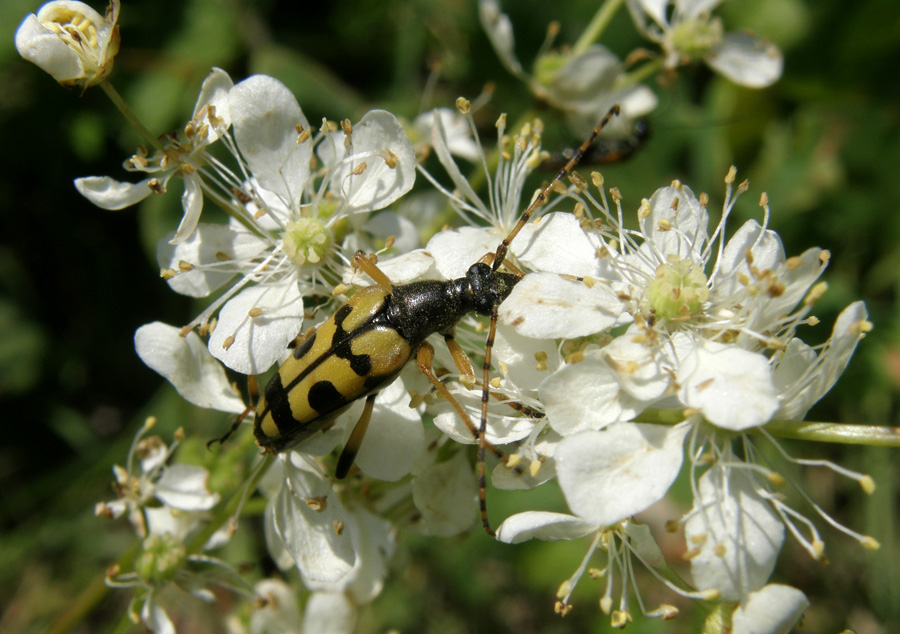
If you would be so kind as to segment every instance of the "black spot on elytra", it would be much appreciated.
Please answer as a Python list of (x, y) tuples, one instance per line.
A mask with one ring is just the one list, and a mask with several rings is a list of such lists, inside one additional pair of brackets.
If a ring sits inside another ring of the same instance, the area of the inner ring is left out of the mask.
[(324, 380), (316, 383), (310, 388), (308, 395), (308, 399), (310, 406), (320, 414), (331, 412), (343, 406), (346, 402), (344, 396), (340, 394), (331, 381)]
[(267, 385), (265, 391), (265, 396), (267, 408), (280, 432), (284, 433), (296, 424), (290, 406), (288, 398), (288, 391), (283, 388), (280, 374), (276, 373)]
[(300, 359), (306, 355), (310, 350), (314, 344), (316, 339), (316, 334), (315, 330), (304, 342), (293, 351), (293, 357), (296, 359)]

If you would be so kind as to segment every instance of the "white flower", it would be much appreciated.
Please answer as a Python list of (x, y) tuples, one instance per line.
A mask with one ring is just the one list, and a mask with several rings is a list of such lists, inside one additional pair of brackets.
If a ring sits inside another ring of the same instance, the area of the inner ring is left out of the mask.
[(111, 0), (104, 17), (84, 3), (70, 0), (59, 0), (44, 4), (37, 13), (28, 15), (19, 26), (15, 38), (16, 48), (22, 57), (35, 64), (50, 75), (63, 86), (81, 86), (85, 88), (101, 83), (112, 70), (114, 59), (119, 49), (120, 37), (117, 22), (120, 9), (120, 0)]
[[(726, 243), (726, 223), (735, 202), (730, 174), (722, 217), (710, 236), (705, 200), (680, 183), (659, 190), (638, 209), (639, 230), (623, 230), (621, 210), (615, 216), (585, 192), (585, 203), (601, 211), (609, 232), (588, 232), (596, 253), (604, 254), (592, 275), (602, 280), (587, 287), (572, 284), (583, 296), (600, 288), (607, 298), (600, 303), (611, 316), (619, 306), (618, 322), (597, 318), (597, 311), (579, 310), (575, 301), (559, 306), (557, 318), (544, 317), (549, 324), (564, 323), (573, 336), (596, 335), (616, 323), (631, 322), (626, 332), (600, 348), (591, 344), (538, 388), (552, 427), (563, 435), (634, 418), (648, 406), (675, 397), (681, 406), (696, 409), (711, 423), (736, 432), (768, 423), (779, 409), (781, 398), (774, 377), (782, 358), (772, 351), (787, 350), (821, 292), (812, 288), (828, 261), (828, 253), (814, 248), (797, 257), (786, 258), (777, 235), (751, 219)], [(517, 286), (502, 307), (501, 318), (526, 327), (526, 315), (535, 310), (552, 315), (553, 308), (538, 304), (533, 296), (522, 294)], [(841, 354), (828, 355), (834, 377), (848, 360), (847, 345), (840, 345)], [(557, 237), (562, 243), (574, 244), (585, 239), (580, 224), (569, 228), (569, 238)], [(548, 336), (554, 327), (537, 325), (528, 332), (533, 336)], [(797, 344), (793, 344), (793, 360), (796, 365)], [(789, 379), (785, 368), (782, 385)], [(804, 375), (811, 381), (816, 373)], [(803, 390), (795, 383), (791, 390)]]
[(512, 26), (508, 16), (501, 13), (497, 0), (479, 0), (479, 13), (482, 25), (501, 61), (508, 71), (524, 82), (535, 96), (563, 112), (572, 130), (579, 135), (588, 133), (614, 104), (620, 104), (625, 121), (616, 122), (610, 127), (626, 129), (629, 121), (644, 116), (656, 107), (657, 99), (650, 89), (642, 85), (631, 85), (624, 74), (623, 65), (613, 53), (601, 45), (595, 44), (581, 50), (568, 49), (561, 52), (544, 52), (535, 59), (533, 77), (525, 72), (516, 55)]
[[(413, 186), (416, 165), (413, 149), (396, 118), (384, 111), (371, 111), (354, 127), (345, 121), (343, 131), (330, 124), (314, 137), (295, 97), (276, 79), (258, 74), (233, 86), (224, 72), (216, 71), (206, 80), (197, 111), (217, 124), (194, 123), (204, 132), (194, 137), (221, 141), (239, 165), (233, 170), (195, 145), (194, 153), (179, 154), (186, 185), (186, 213), (178, 230), (159, 243), (157, 256), (164, 276), (176, 292), (200, 298), (227, 287), (188, 327), (209, 335), (209, 352), (229, 368), (245, 374), (259, 374), (281, 359), (289, 344), (303, 329), (305, 295), (316, 293), (327, 297), (343, 272), (342, 246), (348, 253), (373, 247), (368, 240), (392, 225), (363, 225), (364, 216), (397, 200)], [(229, 224), (197, 223), (202, 188), (233, 216)], [(83, 179), (78, 182), (84, 192), (89, 185), (97, 185), (90, 197), (97, 198), (110, 179)], [(161, 159), (156, 167), (167, 166), (171, 177), (172, 164)], [(315, 150), (321, 169), (311, 169)]]
[(771, 43), (746, 33), (724, 33), (721, 21), (709, 14), (723, 0), (628, 0), (628, 6), (637, 27), (647, 38), (657, 43), (664, 49), (666, 67), (673, 68), (700, 58), (713, 69), (737, 84), (753, 88), (762, 88), (774, 83), (781, 75), (783, 67), (783, 58), (779, 49)]
[(215, 164), (207, 152), (209, 146), (219, 140), (231, 125), (231, 115), (227, 97), (233, 86), (231, 78), (222, 70), (214, 68), (203, 84), (191, 120), (186, 124), (182, 137), (166, 137), (161, 148), (149, 157), (143, 148), (125, 162), (125, 170), (152, 175), (137, 183), (119, 181), (107, 176), (82, 177), (75, 180), (76, 189), (95, 205), (108, 210), (119, 210), (138, 203), (154, 193), (161, 194), (166, 192), (171, 178), (176, 175), (182, 177), (184, 184), (182, 199), (184, 217), (172, 239), (176, 242), (183, 242), (193, 233), (199, 220), (203, 205), (204, 175), (207, 179), (216, 172)]
[[(208, 484), (209, 473), (205, 468), (195, 465), (168, 463), (179, 443), (168, 447), (156, 436), (142, 438), (152, 427), (156, 420), (150, 418), (135, 437), (125, 467), (116, 465), (113, 469), (116, 481), (115, 488), (119, 498), (99, 504), (96, 509), (97, 515), (118, 518), (126, 515), (140, 536), (169, 534), (181, 539), (198, 527), (204, 512), (213, 508), (219, 502), (219, 495), (209, 491)], [(140, 474), (137, 473), (136, 461), (140, 462)], [(154, 507), (154, 502), (162, 503), (162, 508)]]
[(282, 471), (273, 475), (274, 490), (265, 511), (266, 538), (272, 555), (282, 568), (296, 566), (305, 585), (317, 593), (346, 593), (357, 606), (372, 600), (380, 593), (386, 573), (386, 563), (394, 549), (394, 534), (390, 523), (353, 504), (348, 506), (343, 503), (339, 494), (299, 452), (291, 452), (280, 455), (276, 465)]

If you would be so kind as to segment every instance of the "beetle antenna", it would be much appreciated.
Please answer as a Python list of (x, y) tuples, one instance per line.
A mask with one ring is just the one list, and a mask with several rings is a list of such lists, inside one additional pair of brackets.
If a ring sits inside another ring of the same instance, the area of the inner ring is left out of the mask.
[(570, 174), (603, 128), (608, 124), (612, 117), (620, 114), (620, 106), (617, 104), (612, 107), (593, 130), (590, 135), (573, 154), (569, 160), (560, 170), (551, 182), (540, 191), (522, 215), (516, 225), (500, 244), (497, 249), (492, 266), (492, 270), (497, 271), (502, 264), (506, 256), (510, 243), (529, 220), (535, 211), (547, 201), (555, 184)]
[[(549, 184), (542, 189), (524, 212), (515, 226), (498, 247), (492, 263), (492, 271), (497, 271), (504, 261), (511, 242), (528, 221), (535, 211), (547, 201), (555, 184), (570, 174), (602, 129), (606, 126), (613, 116), (620, 115), (620, 105), (614, 105)], [(487, 534), (493, 537), (497, 535), (491, 527), (487, 515), (485, 461), (485, 450), (487, 445), (486, 434), (492, 349), (496, 332), (499, 305), (495, 304), (491, 308), (489, 333), (485, 345), (482, 388), (481, 416), (478, 434), (479, 445), (477, 457), (478, 463), (479, 495), (480, 510), (483, 527)]]

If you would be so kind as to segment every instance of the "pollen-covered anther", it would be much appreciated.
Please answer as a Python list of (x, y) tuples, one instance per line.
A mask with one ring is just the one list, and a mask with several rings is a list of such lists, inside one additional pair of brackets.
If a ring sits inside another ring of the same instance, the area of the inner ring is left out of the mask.
[(819, 539), (815, 539), (812, 543), (812, 547), (814, 558), (820, 560), (824, 557), (825, 543)]
[(665, 218), (661, 218), (657, 224), (657, 230), (665, 232), (673, 230), (673, 224), (669, 219)]
[(214, 255), (215, 259), (219, 262), (225, 262), (234, 259), (229, 255), (221, 251), (217, 251)]
[(501, 384), (501, 380), (500, 377), (495, 377), (490, 380), (490, 386), (496, 389), (499, 388)]
[(824, 250), (820, 252), (819, 257), (820, 261), (824, 264), (825, 264), (830, 261), (831, 256), (830, 251), (826, 250)]
[(601, 610), (604, 614), (609, 615), (611, 612), (613, 601), (611, 596), (605, 596), (600, 599), (598, 603)]
[(877, 540), (870, 536), (865, 536), (865, 538), (860, 542), (863, 547), (869, 550), (877, 550), (880, 548), (880, 544)]
[(463, 374), (458, 377), (463, 386), (470, 390), (474, 389), (476, 384), (476, 380), (474, 376), (475, 375)]
[(552, 184), (552, 188), (554, 192), (560, 195), (563, 195), (567, 193), (567, 187), (560, 181), (554, 181)]
[(165, 269), (160, 269), (160, 278), (167, 280), (172, 279), (178, 273), (174, 269), (170, 268)]
[(540, 371), (546, 371), (548, 368), (547, 364), (548, 358), (547, 353), (543, 351), (539, 351), (534, 355), (536, 363), (534, 368)]
[(522, 459), (521, 455), (517, 453), (512, 453), (507, 456), (507, 460), (505, 462), (505, 466), (510, 469), (517, 467), (521, 463)]
[(641, 202), (640, 206), (637, 212), (638, 218), (645, 219), (651, 215), (652, 209), (650, 203), (648, 199), (644, 198)]
[(147, 182), (147, 185), (153, 193), (158, 194), (165, 194), (165, 188), (157, 178), (154, 178)]
[(462, 114), (469, 114), (471, 110), (471, 102), (467, 99), (463, 97), (458, 97), (456, 100), (455, 105), (458, 111)]
[(184, 260), (179, 260), (178, 265), (179, 271), (184, 272), (188, 272), (193, 270), (194, 266), (190, 263)]
[(532, 477), (536, 477), (539, 473), (542, 467), (543, 463), (542, 459), (532, 459), (529, 464), (529, 473)]
[(725, 544), (719, 544), (715, 545), (713, 549), (713, 553), (718, 557), (723, 558), (727, 553), (727, 549)]
[(736, 167), (732, 165), (729, 169), (726, 175), (724, 182), (729, 185), (734, 183), (736, 179), (736, 175), (737, 171)]
[(677, 607), (669, 604), (661, 604), (655, 609), (646, 613), (646, 616), (654, 618), (659, 618), (662, 620), (671, 620), (677, 617), (679, 611)]
[(150, 163), (143, 157), (135, 155), (126, 161), (125, 165), (126, 169), (130, 167), (138, 169), (143, 170), (147, 168)]
[(181, 338), (185, 338), (191, 332), (192, 328), (192, 327), (188, 325), (189, 326), (185, 326), (180, 330), (179, 335)]
[(352, 170), (351, 174), (356, 176), (360, 175), (366, 171), (367, 167), (367, 162), (363, 162), (358, 165)]
[(604, 178), (601, 173), (596, 171), (592, 171), (590, 175), (592, 184), (599, 190), (603, 188), (604, 182)]
[(780, 297), (786, 291), (786, 287), (783, 282), (773, 280), (768, 286), (766, 290), (769, 296), (773, 298)]
[(676, 533), (680, 530), (681, 526), (681, 522), (678, 520), (667, 520), (664, 525), (666, 532), (671, 533)]
[(384, 160), (387, 167), (391, 169), (395, 169), (399, 165), (399, 160), (397, 156), (389, 149), (385, 148), (380, 154)]
[(574, 185), (579, 192), (584, 192), (587, 188), (587, 183), (585, 179), (578, 173), (573, 171), (569, 174), (569, 178), (570, 182)]
[[(609, 193), (615, 205), (621, 202), (622, 198), (621, 191), (616, 187), (612, 187), (614, 188), (610, 188)], [(648, 204), (648, 214), (649, 212), (649, 202)], [(642, 216), (645, 217), (647, 216)]]
[(767, 193), (763, 192), (760, 197), (759, 206), (764, 207), (769, 204)]
[(562, 600), (557, 600), (554, 605), (554, 612), (559, 615), (563, 617), (567, 615), (572, 610), (573, 606)]
[(819, 282), (812, 287), (804, 299), (803, 302), (805, 306), (812, 306), (822, 297), (827, 290), (828, 286), (826, 282)]
[(748, 180), (745, 179), (745, 180), (741, 182), (738, 186), (738, 192), (741, 193), (745, 192), (750, 189), (749, 188), (750, 185)]
[[(498, 118), (495, 123), (495, 127), (501, 130), (505, 129), (507, 124), (507, 117), (506, 113), (502, 113)], [(459, 101), (457, 101), (457, 107), (459, 107)]]
[(333, 528), (335, 535), (340, 536), (343, 534), (344, 528), (344, 523), (339, 520), (334, 520), (333, 524)]
[(868, 333), (874, 328), (873, 323), (867, 320), (858, 320), (851, 325), (851, 330), (861, 337)]
[(718, 601), (721, 597), (721, 591), (714, 589), (708, 589), (700, 592), (700, 595), (703, 600), (712, 601)]
[(769, 483), (771, 485), (778, 488), (784, 487), (786, 485), (786, 481), (784, 477), (780, 474), (776, 472), (770, 471), (766, 473), (766, 479)]
[(709, 197), (707, 193), (703, 192), (701, 192), (698, 198), (698, 201), (701, 207), (705, 207), (707, 206), (709, 201)]
[(610, 617), (610, 623), (613, 628), (621, 629), (625, 627), (628, 623), (632, 622), (632, 617), (629, 611), (623, 610), (614, 610)]
[(226, 350), (227, 350), (233, 345), (235, 341), (235, 337), (232, 335), (228, 335), (224, 340), (222, 344), (222, 348)]
[(305, 499), (307, 507), (316, 512), (322, 512), (326, 510), (327, 506), (327, 496), (316, 496)]
[(252, 318), (255, 318), (260, 316), (264, 313), (263, 312), (262, 308), (258, 307), (252, 307), (248, 312), (248, 316)]

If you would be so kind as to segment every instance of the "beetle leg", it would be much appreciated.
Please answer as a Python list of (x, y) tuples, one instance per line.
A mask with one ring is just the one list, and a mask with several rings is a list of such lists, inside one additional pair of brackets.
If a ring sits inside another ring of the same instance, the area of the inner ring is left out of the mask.
[(366, 399), (362, 413), (344, 447), (340, 455), (335, 471), (335, 477), (342, 480), (349, 472), (360, 447), (369, 423), (373, 409), (375, 398), (378, 393), (372, 393)]
[[(480, 429), (476, 428), (468, 415), (446, 386), (436, 377), (432, 367), (434, 354), (434, 348), (426, 342), (419, 347), (417, 354), (417, 364), (420, 371), (427, 377), (442, 396), (449, 401), (472, 434), (479, 442), (478, 458), (479, 464), (479, 497), (483, 527), (489, 535), (496, 536), (487, 519), (486, 500), (486, 486), (484, 460), (484, 454), (486, 449), (495, 454), (502, 462), (507, 463), (509, 459), (505, 453), (485, 439), (487, 403), (483, 403), (482, 424)], [(467, 362), (471, 369), (471, 364)]]
[(211, 449), (214, 443), (224, 444), (237, 430), (248, 414), (256, 408), (259, 395), (257, 377), (251, 374), (248, 378), (248, 392), (250, 403), (240, 415), (239, 415), (226, 434), (219, 438), (215, 438), (207, 442), (207, 448)]
[(451, 354), (455, 364), (461, 375), (461, 381), (467, 388), (471, 389), (475, 383), (475, 377), (474, 370), (468, 356), (456, 340), (453, 332), (448, 332), (443, 335), (447, 346)]
[(361, 251), (357, 251), (354, 256), (352, 261), (354, 268), (361, 270), (374, 280), (378, 286), (389, 292), (393, 291), (393, 285), (387, 275), (377, 267), (375, 255), (368, 256)]
[(490, 536), (496, 536), (490, 525), (487, 515), (486, 500), (486, 489), (485, 466), (486, 432), (488, 405), (490, 394), (489, 387), (492, 349), (496, 332), (496, 327), (498, 315), (498, 305), (494, 304), (491, 309), (489, 333), (486, 341), (483, 368), (483, 378), (481, 408), (481, 416), (478, 435), (479, 440), (478, 457), (479, 502), (483, 528)]

